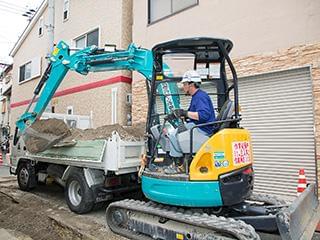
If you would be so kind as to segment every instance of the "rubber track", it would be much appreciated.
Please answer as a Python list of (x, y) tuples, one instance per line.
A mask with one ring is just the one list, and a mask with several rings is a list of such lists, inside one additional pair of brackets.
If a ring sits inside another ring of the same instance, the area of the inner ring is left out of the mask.
[(260, 194), (254, 193), (247, 199), (253, 201), (263, 202), (267, 204), (276, 205), (286, 205), (288, 204), (285, 200), (280, 198), (276, 196), (265, 194)]
[[(166, 206), (152, 202), (146, 202), (135, 200), (126, 199), (126, 200), (111, 203), (107, 209), (107, 218), (107, 222), (112, 231), (116, 232), (116, 233), (127, 237), (131, 239), (152, 239), (151, 237), (133, 232), (128, 229), (114, 225), (112, 221), (108, 219), (108, 216), (111, 216), (111, 212), (117, 209), (121, 209), (127, 211), (142, 213), (160, 217), (187, 224), (215, 231), (225, 235), (231, 236), (235, 239), (244, 240), (259, 240), (260, 238), (252, 226), (247, 224), (242, 221), (233, 219), (232, 218), (218, 217), (214, 215), (209, 215), (205, 213), (197, 212), (188, 209)], [(217, 239), (225, 239), (221, 234)]]

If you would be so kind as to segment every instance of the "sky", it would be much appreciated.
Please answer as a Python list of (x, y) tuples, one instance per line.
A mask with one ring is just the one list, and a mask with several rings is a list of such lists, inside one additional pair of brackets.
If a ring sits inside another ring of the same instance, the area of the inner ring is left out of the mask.
[(14, 45), (25, 29), (29, 22), (27, 17), (21, 15), (30, 9), (37, 10), (43, 0), (0, 0), (0, 63), (12, 63), (12, 60), (9, 54), (12, 49)]

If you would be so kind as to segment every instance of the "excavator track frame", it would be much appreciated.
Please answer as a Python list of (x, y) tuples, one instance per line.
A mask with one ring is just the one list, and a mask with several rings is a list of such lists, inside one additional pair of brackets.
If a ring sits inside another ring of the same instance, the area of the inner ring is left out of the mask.
[[(127, 199), (125, 200), (111, 203), (107, 209), (106, 215), (108, 224), (112, 231), (123, 236), (133, 239), (164, 239), (168, 240), (173, 239), (185, 240), (190, 239), (218, 239), (225, 240), (230, 239), (249, 240), (257, 240), (261, 238), (255, 231), (253, 227), (240, 220), (236, 220), (231, 218), (219, 217), (215, 215), (210, 215), (200, 210), (173, 207), (164, 205), (153, 202), (145, 202), (137, 200)], [(152, 218), (156, 223), (152, 224)], [(183, 225), (187, 226), (184, 231)], [(176, 225), (182, 226), (180, 229)]]

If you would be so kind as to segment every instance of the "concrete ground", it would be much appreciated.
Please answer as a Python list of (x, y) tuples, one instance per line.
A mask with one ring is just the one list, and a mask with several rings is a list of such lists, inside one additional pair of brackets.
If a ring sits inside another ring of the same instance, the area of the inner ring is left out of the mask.
[(5, 177), (10, 176), (9, 167), (7, 166), (2, 165), (1, 167), (0, 165), (0, 177)]

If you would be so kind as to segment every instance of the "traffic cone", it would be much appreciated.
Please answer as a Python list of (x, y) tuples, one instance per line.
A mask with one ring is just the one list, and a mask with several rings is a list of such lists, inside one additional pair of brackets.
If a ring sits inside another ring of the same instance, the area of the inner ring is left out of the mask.
[(0, 165), (2, 165), (3, 164), (2, 153), (0, 153)]
[(306, 189), (307, 185), (306, 177), (305, 174), (304, 169), (300, 169), (299, 172), (298, 184), (297, 189), (297, 196), (298, 196)]

